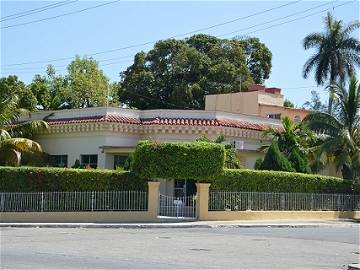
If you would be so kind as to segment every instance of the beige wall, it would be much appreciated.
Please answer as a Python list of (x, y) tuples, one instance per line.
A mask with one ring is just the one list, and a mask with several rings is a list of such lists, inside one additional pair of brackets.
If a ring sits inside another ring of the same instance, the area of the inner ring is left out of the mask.
[(221, 111), (225, 112), (245, 114), (252, 115), (258, 115), (258, 92), (237, 92), (239, 93), (234, 93), (214, 95), (209, 95), (205, 97), (205, 111)]
[(281, 116), (287, 116), (291, 119), (294, 120), (296, 116), (299, 116), (301, 121), (307, 114), (308, 116), (309, 112), (304, 110), (287, 108), (285, 107), (276, 106), (260, 104), (259, 109), (259, 115), (267, 118), (268, 114), (281, 114)]
[(299, 109), (287, 108), (283, 106), (284, 99), (282, 95), (267, 93), (260, 91), (255, 91), (251, 92), (242, 92), (225, 94), (213, 95), (209, 95), (205, 97), (205, 111), (222, 111), (226, 112), (243, 114), (261, 116), (266, 117), (270, 114), (280, 114), (283, 116), (287, 116), (294, 120), (295, 116), (299, 116), (302, 120), (308, 113), (307, 111)]
[(0, 212), (0, 222), (14, 222), (57, 223), (71, 223), (102, 222), (147, 222), (154, 221), (154, 217), (150, 215), (148, 211), (98, 211), (100, 212), (95, 211), (93, 212)]
[(243, 220), (295, 220), (315, 220), (320, 219), (329, 220), (333, 220), (341, 218), (352, 219), (360, 219), (360, 211), (208, 211), (209, 199), (209, 190), (210, 184), (206, 183), (197, 183), (197, 210), (198, 220), (207, 221)]
[[(148, 182), (148, 211), (116, 211), (72, 212), (0, 212), (0, 222), (5, 223), (25, 222), (38, 223), (75, 223), (98, 222), (151, 222), (158, 221), (157, 214), (158, 214), (159, 200), (160, 182)], [(197, 199), (196, 208), (198, 220), (207, 221), (238, 220), (276, 220), (283, 219), (292, 220), (296, 219), (300, 220), (313, 219), (325, 219), (329, 220), (342, 218), (355, 219), (360, 219), (360, 211), (208, 211), (209, 199), (209, 190), (210, 184), (206, 183), (197, 183)]]

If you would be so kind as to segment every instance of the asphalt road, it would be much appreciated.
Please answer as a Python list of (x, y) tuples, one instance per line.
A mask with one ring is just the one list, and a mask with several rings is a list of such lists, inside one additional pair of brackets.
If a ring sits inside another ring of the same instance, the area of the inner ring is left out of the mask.
[(75, 228), (71, 229), (57, 228), (1, 228), (1, 256), (0, 269), (159, 269), (298, 269), (347, 269), (347, 264), (359, 262), (359, 227), (320, 227), (316, 228), (216, 228), (202, 229), (198, 228), (180, 229), (98, 229)]

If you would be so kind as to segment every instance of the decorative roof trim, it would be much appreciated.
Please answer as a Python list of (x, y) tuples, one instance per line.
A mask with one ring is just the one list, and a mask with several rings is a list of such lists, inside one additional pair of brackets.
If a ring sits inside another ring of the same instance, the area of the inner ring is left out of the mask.
[(156, 125), (167, 126), (215, 126), (236, 128), (259, 131), (263, 131), (264, 130), (271, 125), (252, 123), (248, 121), (225, 119), (208, 119), (186, 118), (160, 118), (162, 117), (140, 119), (128, 117), (121, 116), (113, 114), (106, 114), (108, 115), (85, 117), (70, 118), (54, 119), (48, 119), (47, 121), (51, 126), (56, 125), (60, 125), (90, 123), (99, 123), (103, 122), (108, 123), (118, 123), (135, 125), (148, 126), (152, 126)]

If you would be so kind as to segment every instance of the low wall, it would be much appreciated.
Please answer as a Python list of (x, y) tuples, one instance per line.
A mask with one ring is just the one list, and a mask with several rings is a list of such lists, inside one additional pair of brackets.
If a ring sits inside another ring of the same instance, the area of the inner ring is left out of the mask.
[(280, 219), (287, 220), (307, 220), (319, 220), (317, 219), (332, 220), (341, 218), (350, 219), (360, 219), (360, 211), (206, 211), (205, 213), (203, 212), (200, 220), (216, 221), (227, 220), (282, 220)]
[(42, 223), (76, 223), (99, 222), (143, 222), (154, 221), (154, 218), (149, 211), (95, 211), (91, 212), (90, 211), (82, 212), (0, 212), (0, 222), (6, 223), (19, 222)]

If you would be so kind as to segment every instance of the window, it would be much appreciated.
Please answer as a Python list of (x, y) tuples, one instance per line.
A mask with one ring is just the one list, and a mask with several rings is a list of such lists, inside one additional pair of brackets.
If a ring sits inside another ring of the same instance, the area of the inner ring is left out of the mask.
[(120, 167), (124, 168), (125, 164), (126, 159), (127, 161), (128, 155), (124, 154), (122, 155), (114, 155), (114, 169), (118, 168), (116, 167)]
[(68, 165), (68, 156), (66, 155), (51, 155), (51, 165), (55, 167), (67, 167)]
[(81, 166), (86, 168), (86, 167), (90, 166), (92, 168), (97, 168), (98, 158), (98, 156), (96, 155), (81, 155)]
[(280, 119), (281, 118), (281, 114), (280, 113), (278, 114), (268, 114), (268, 118), (273, 119)]

